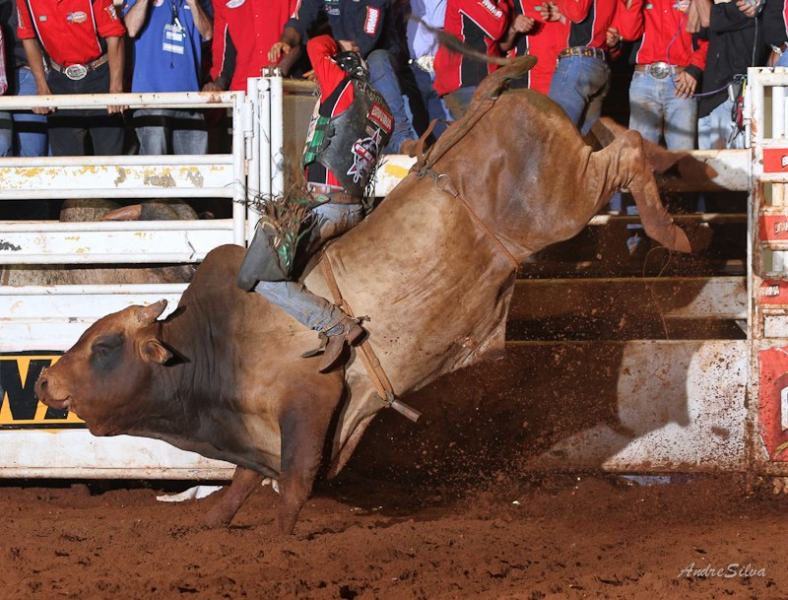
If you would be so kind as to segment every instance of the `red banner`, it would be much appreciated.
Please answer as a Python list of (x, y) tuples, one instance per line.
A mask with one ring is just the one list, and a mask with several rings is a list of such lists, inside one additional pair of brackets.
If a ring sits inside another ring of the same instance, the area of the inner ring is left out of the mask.
[(759, 236), (761, 241), (768, 241), (772, 242), (781, 241), (788, 241), (788, 215), (760, 215), (759, 220)]
[(788, 379), (788, 347), (779, 347), (760, 351), (759, 356), (760, 377), (759, 410), (760, 432), (770, 458), (774, 461), (788, 462), (788, 413)]
[(765, 173), (788, 173), (788, 148), (764, 148), (763, 153), (763, 168)]
[(757, 294), (757, 300), (760, 305), (783, 305), (788, 306), (788, 281), (780, 280), (764, 280), (761, 284)]

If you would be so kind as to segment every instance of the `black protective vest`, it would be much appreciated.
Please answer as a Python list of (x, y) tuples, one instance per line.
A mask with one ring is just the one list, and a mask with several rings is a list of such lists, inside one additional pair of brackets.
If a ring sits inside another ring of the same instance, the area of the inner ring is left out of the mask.
[(394, 119), (388, 106), (382, 96), (367, 83), (352, 78), (354, 93), (353, 103), (337, 117), (318, 117), (311, 130), (307, 140), (304, 156), (304, 167), (316, 161), (332, 172), (348, 194), (361, 198), (365, 196), (379, 157), (391, 136), (394, 124)]

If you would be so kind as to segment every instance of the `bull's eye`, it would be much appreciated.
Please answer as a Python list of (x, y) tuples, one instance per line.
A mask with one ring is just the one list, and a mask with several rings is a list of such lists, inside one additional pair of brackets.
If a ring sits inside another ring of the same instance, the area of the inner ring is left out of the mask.
[(122, 333), (102, 335), (95, 339), (91, 346), (91, 352), (90, 361), (92, 366), (98, 370), (104, 371), (113, 369), (119, 363), (122, 356), (122, 349), (124, 341), (124, 337)]

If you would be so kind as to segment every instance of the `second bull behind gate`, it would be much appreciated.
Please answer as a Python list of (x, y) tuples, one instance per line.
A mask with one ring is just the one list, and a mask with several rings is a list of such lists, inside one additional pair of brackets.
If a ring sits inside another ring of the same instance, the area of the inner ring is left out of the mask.
[[(328, 248), (306, 279), (307, 286), (328, 297), (337, 291), (353, 315), (368, 315), (369, 342), (397, 397), (420, 388), (444, 374), (472, 364), (503, 346), (506, 318), (518, 264), (534, 252), (578, 233), (616, 190), (627, 187), (635, 198), (647, 233), (670, 249), (687, 252), (701, 247), (705, 239), (693, 244), (664, 210), (638, 133), (619, 133), (606, 148), (594, 152), (556, 104), (529, 89), (503, 92), (507, 80), (522, 75), (533, 62), (528, 56), (486, 78), (464, 118), (455, 123), (368, 219)], [(173, 314), (160, 322), (165, 303), (131, 307), (98, 320), (37, 383), (39, 398), (49, 406), (74, 410), (96, 435), (132, 434), (161, 439), (181, 448), (238, 464), (232, 484), (207, 516), (210, 525), (228, 524), (264, 475), (280, 481), (279, 530), (289, 533), (322, 465), (331, 477), (345, 465), (370, 421), (387, 405), (356, 354), (345, 371), (318, 373), (316, 361), (299, 358), (312, 342), (312, 333), (258, 296), (243, 293), (234, 285), (243, 249), (226, 245), (209, 253)]]

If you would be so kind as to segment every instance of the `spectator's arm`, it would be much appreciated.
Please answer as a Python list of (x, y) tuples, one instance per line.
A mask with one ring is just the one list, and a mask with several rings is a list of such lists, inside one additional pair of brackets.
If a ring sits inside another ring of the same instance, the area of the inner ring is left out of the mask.
[(731, 32), (741, 30), (752, 26), (754, 20), (750, 17), (748, 17), (732, 2), (721, 4), (714, 4), (711, 8), (709, 29), (717, 33)]
[[(280, 41), (286, 43), (292, 47), (298, 45), (302, 40), (306, 39), (310, 30), (316, 23), (322, 10), (323, 0), (302, 0), (293, 14), (286, 24)], [(337, 31), (333, 35), (338, 36)]]
[(214, 0), (213, 4), (214, 14), (213, 32), (211, 49), (212, 59), (211, 68), (209, 74), (210, 80), (203, 89), (207, 91), (226, 90), (231, 82), (235, 66), (235, 50), (229, 35), (229, 27), (226, 19), (225, 4), (223, 0)]
[[(125, 54), (124, 49), (125, 47), (123, 37), (111, 36), (106, 38), (109, 69), (109, 94), (123, 93)], [(111, 105), (107, 107), (109, 114), (123, 112), (127, 107), (123, 106)]]
[(4, 95), (8, 88), (8, 85), (6, 71), (5, 42), (3, 37), (2, 28), (0, 28), (0, 95)]
[(191, 10), (192, 15), (196, 28), (204, 42), (212, 40), (213, 28), (211, 20), (202, 8), (197, 0), (185, 0)]
[(693, 35), (693, 47), (695, 48), (690, 58), (690, 63), (685, 70), (696, 79), (696, 81), (700, 82), (706, 66), (706, 60), (708, 48), (708, 41), (697, 36), (698, 35)]
[(124, 4), (123, 10), (124, 12), (123, 21), (126, 27), (129, 37), (136, 38), (144, 26), (147, 18), (147, 12), (150, 5), (150, 0), (130, 0)]
[(638, 39), (643, 35), (644, 27), (643, 0), (631, 0), (629, 6), (625, 0), (618, 0), (612, 25), (619, 33), (622, 39), (626, 41), (634, 41)]
[(356, 10), (344, 23), (346, 29), (344, 33), (348, 37), (348, 41), (354, 42), (358, 48), (361, 55), (366, 57), (376, 46), (383, 30), (383, 22), (387, 18), (391, 5), (390, 0), (367, 0), (354, 6)]
[(477, 25), (481, 28), (487, 37), (493, 40), (500, 40), (504, 35), (509, 24), (510, 5), (506, 1), (495, 2), (492, 0), (470, 0), (461, 4), (460, 12), (469, 18)]

